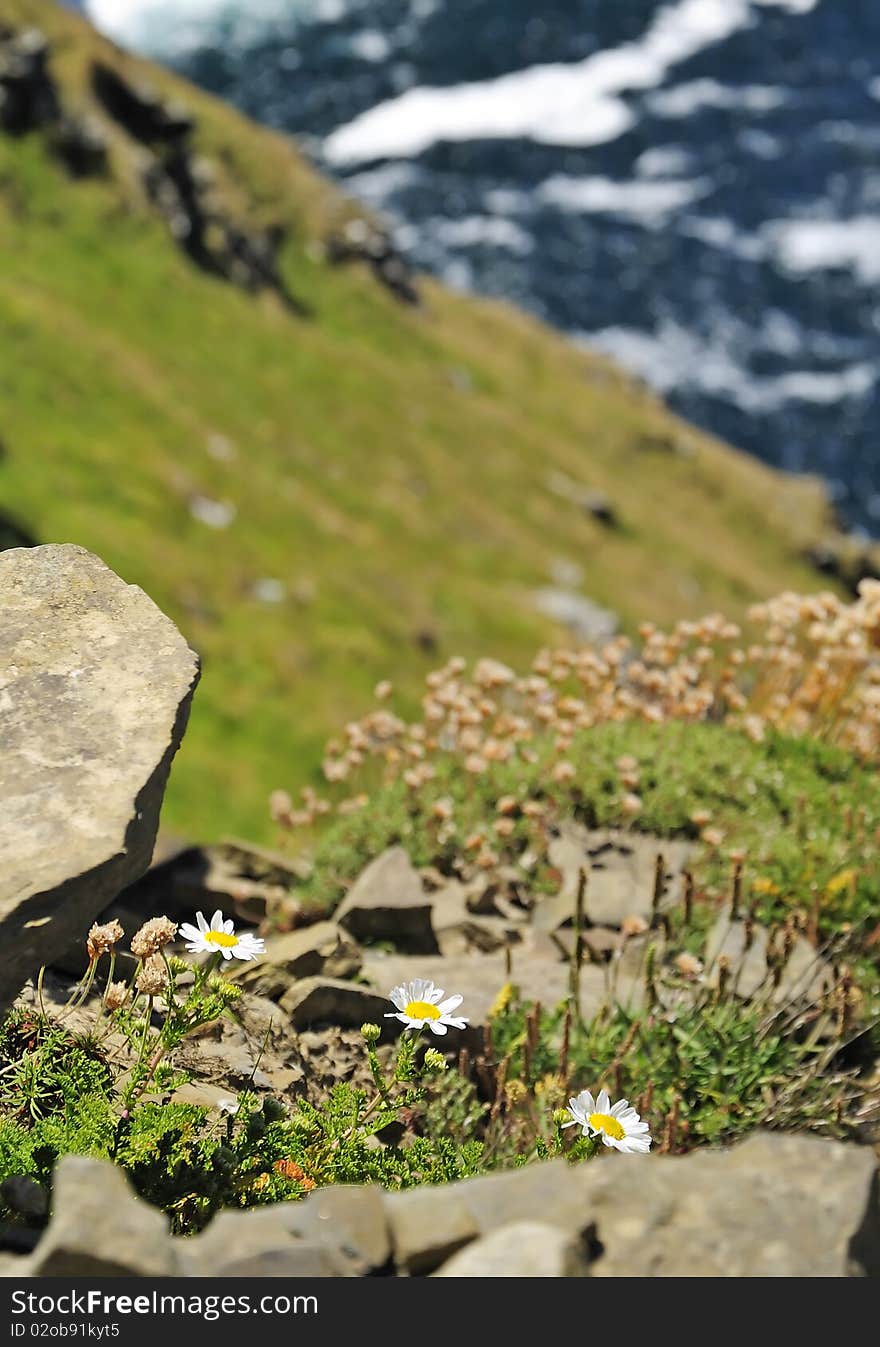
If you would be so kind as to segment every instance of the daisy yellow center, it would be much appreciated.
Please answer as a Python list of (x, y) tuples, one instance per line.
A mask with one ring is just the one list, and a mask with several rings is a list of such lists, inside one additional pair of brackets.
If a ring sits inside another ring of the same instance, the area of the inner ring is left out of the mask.
[(621, 1123), (610, 1115), (594, 1112), (589, 1117), (590, 1126), (596, 1130), (604, 1132), (614, 1140), (622, 1140), (625, 1136), (625, 1130)]
[(206, 943), (220, 947), (232, 948), (238, 944), (238, 938), (235, 934), (231, 934), (221, 931), (210, 930), (204, 933), (204, 938)]
[(405, 1008), (404, 1014), (413, 1019), (439, 1019), (441, 1013), (436, 1005), (422, 1001), (410, 1001)]

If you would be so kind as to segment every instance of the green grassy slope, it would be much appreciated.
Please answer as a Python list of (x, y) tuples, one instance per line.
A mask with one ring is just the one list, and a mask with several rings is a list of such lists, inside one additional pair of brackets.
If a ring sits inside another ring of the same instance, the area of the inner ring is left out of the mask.
[[(104, 119), (112, 144), (112, 173), (106, 180), (70, 181), (37, 135), (0, 141), (0, 505), (44, 541), (76, 541), (96, 551), (126, 579), (141, 584), (178, 623), (204, 658), (204, 677), (169, 792), (166, 824), (206, 837), (225, 830), (267, 835), (266, 798), (272, 786), (300, 784), (314, 774), (325, 734), (364, 707), (375, 680), (387, 676), (414, 691), (427, 667), (456, 651), (521, 661), (536, 645), (561, 633), (533, 611), (529, 596), (562, 560), (583, 567), (583, 593), (619, 613), (625, 626), (723, 608), (735, 616), (752, 600), (786, 587), (816, 587), (799, 549), (821, 529), (825, 503), (816, 483), (788, 480), (682, 424), (636, 384), (505, 306), (456, 296), (427, 281), (420, 311), (399, 306), (360, 266), (332, 269), (314, 248), (347, 207), (285, 141), (167, 74), (118, 53), (76, 16), (44, 0), (0, 0), (0, 21), (41, 26), (53, 42), (52, 66), (71, 108), (89, 111), (88, 64), (97, 53), (182, 99), (198, 118), (197, 148), (211, 160), (235, 209), (257, 221), (282, 220), (292, 230), (282, 258), (285, 279), (312, 316), (298, 319), (270, 296), (254, 298), (199, 271), (178, 252), (138, 186), (137, 148)], [(622, 525), (610, 531), (548, 487), (553, 472), (610, 495)], [(216, 532), (191, 516), (189, 504), (197, 494), (235, 505), (230, 527)], [(264, 577), (283, 581), (289, 597), (273, 605), (252, 597), (253, 584)], [(208, 449), (218, 434), (235, 446), (235, 458), (219, 462)]]

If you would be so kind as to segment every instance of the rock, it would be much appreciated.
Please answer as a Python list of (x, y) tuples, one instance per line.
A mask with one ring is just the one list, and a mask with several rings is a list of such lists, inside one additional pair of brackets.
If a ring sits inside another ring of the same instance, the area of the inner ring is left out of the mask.
[[(472, 893), (461, 883), (454, 881), (431, 893), (432, 911), (432, 923), (440, 953), (447, 955), (461, 954), (473, 950), (488, 953), (502, 948), (521, 937), (512, 922), (496, 915), (477, 915), (470, 905), (471, 900), (479, 896)], [(485, 892), (492, 894), (495, 886), (490, 886)], [(496, 912), (493, 897), (490, 910)]]
[(432, 1272), (458, 1249), (479, 1237), (515, 1223), (533, 1220), (538, 1211), (543, 1222), (574, 1238), (589, 1237), (592, 1232), (592, 1217), (568, 1163), (560, 1159), (450, 1184), (426, 1187), (384, 1196), (390, 1226), (395, 1260), (398, 1267), (413, 1273)]
[(619, 626), (619, 619), (616, 614), (604, 608), (585, 596), (568, 590), (552, 587), (545, 587), (532, 594), (532, 606), (538, 612), (565, 627), (579, 640), (591, 643), (602, 644), (615, 635)]
[(49, 1215), (49, 1197), (44, 1187), (33, 1179), (25, 1175), (8, 1175), (0, 1184), (0, 1198), (6, 1206), (19, 1215), (30, 1221), (41, 1222)]
[(272, 1000), (277, 1000), (299, 980), (320, 975), (333, 979), (344, 979), (355, 976), (361, 968), (361, 955), (359, 949), (341, 928), (333, 922), (325, 921), (310, 927), (273, 937), (268, 943), (266, 955), (253, 965), (246, 964), (234, 971), (235, 978), (245, 986)]
[(362, 260), (368, 263), (376, 279), (401, 301), (417, 306), (420, 300), (411, 269), (395, 248), (389, 233), (361, 217), (348, 221), (339, 233), (331, 235), (326, 244), (325, 253), (328, 261), (334, 265), (353, 260)]
[(60, 106), (56, 88), (48, 70), (49, 45), (45, 37), (38, 29), (29, 29), (14, 33), (4, 33), (0, 29), (0, 130), (15, 135), (22, 135), (55, 123), (60, 115)]
[(54, 1171), (53, 1212), (49, 1227), (27, 1264), (30, 1275), (48, 1277), (169, 1276), (175, 1271), (173, 1247), (166, 1216), (137, 1197), (122, 1171), (107, 1161), (72, 1155), (61, 1156)]
[(390, 1232), (381, 1191), (377, 1186), (338, 1185), (313, 1191), (301, 1202), (284, 1204), (279, 1208), (286, 1228), (292, 1233), (304, 1239), (311, 1239), (330, 1247), (351, 1274), (364, 1275), (383, 1268), (391, 1255)]
[(396, 846), (389, 849), (373, 860), (359, 876), (336, 912), (336, 920), (359, 941), (390, 941), (400, 950), (415, 954), (437, 953), (438, 947), (432, 924), (433, 898), (424, 892), (420, 878), (403, 847)]
[(432, 1276), (437, 1277), (579, 1277), (589, 1275), (589, 1256), (583, 1241), (549, 1224), (531, 1220), (513, 1223), (471, 1243), (447, 1261)]
[(572, 1179), (595, 1223), (603, 1253), (591, 1270), (595, 1276), (840, 1277), (850, 1275), (880, 1275), (880, 1219), (876, 1158), (868, 1148), (807, 1136), (757, 1133), (729, 1150), (700, 1150), (684, 1157), (655, 1156), (620, 1166), (612, 1155), (576, 1168)]
[(291, 1233), (279, 1205), (242, 1212), (225, 1211), (217, 1215), (205, 1231), (194, 1238), (175, 1240), (175, 1254), (180, 1275), (187, 1277), (327, 1277), (346, 1275), (347, 1269), (343, 1259), (333, 1248), (317, 1239), (304, 1239)]
[(128, 81), (114, 68), (97, 60), (92, 66), (91, 75), (92, 90), (105, 111), (133, 137), (146, 144), (165, 143), (179, 143), (192, 133), (194, 123), (188, 112), (179, 106), (165, 102), (154, 90), (144, 85), (136, 85)]
[(611, 830), (589, 831), (576, 822), (564, 822), (548, 847), (548, 859), (562, 875), (558, 895), (540, 901), (532, 919), (537, 929), (553, 930), (573, 922), (580, 869), (585, 865), (588, 871), (584, 908), (586, 919), (593, 925), (619, 928), (627, 916), (651, 919), (657, 856), (661, 853), (665, 862), (660, 906), (665, 909), (681, 901), (684, 871), (692, 848), (685, 842)]
[[(758, 923), (754, 923), (750, 948), (745, 949), (746, 927), (744, 922), (730, 920), (729, 914), (721, 914), (707, 938), (706, 957), (709, 985), (718, 985), (720, 972), (719, 961), (722, 956), (727, 959), (729, 967), (729, 985), (738, 996), (746, 1000), (752, 999), (768, 979), (768, 931)], [(833, 973), (827, 962), (802, 935), (797, 935), (779, 983), (771, 999), (776, 1002), (800, 1001), (813, 1005), (834, 983)]]
[(290, 893), (308, 872), (297, 860), (264, 848), (231, 840), (212, 845), (180, 848), (161, 862), (155, 865), (122, 896), (122, 903), (147, 915), (160, 911), (179, 921), (191, 921), (195, 911), (201, 909), (207, 914), (219, 907), (225, 910), (231, 908), (244, 920), (261, 921), (269, 915), (291, 923), (299, 917), (299, 905)]
[[(418, 977), (430, 978), (449, 995), (460, 994), (465, 998), (459, 1012), (467, 1018), (472, 1029), (488, 1024), (490, 1009), (504, 985), (511, 979), (517, 986), (524, 999), (540, 1001), (546, 1008), (557, 1005), (567, 998), (569, 991), (569, 967), (559, 959), (529, 953), (527, 947), (512, 946), (512, 978), (508, 979), (504, 953), (416, 958), (388, 954), (375, 950), (364, 950), (363, 974), (376, 989), (386, 992), (395, 986)], [(581, 1011), (586, 1018), (593, 1017), (605, 998), (605, 978), (600, 968), (588, 964), (581, 969)], [(454, 1032), (443, 1042), (452, 1044)]]
[(292, 1026), (297, 1029), (308, 1028), (314, 1025), (327, 1024), (359, 1028), (364, 1022), (375, 1022), (381, 1025), (384, 1014), (392, 1009), (386, 997), (378, 995), (359, 985), (329, 978), (313, 977), (297, 983), (281, 997), (280, 1006), (288, 1015)]
[(108, 169), (108, 144), (101, 127), (91, 118), (79, 119), (65, 114), (61, 120), (53, 138), (53, 149), (71, 175), (76, 178), (102, 176)]
[[(386, 1197), (386, 1209), (389, 1219), (394, 1260), (397, 1268), (412, 1275), (431, 1273), (452, 1255), (475, 1239), (480, 1233), (478, 1224), (455, 1192), (451, 1202), (438, 1201), (438, 1195), (446, 1192), (446, 1187), (419, 1188)], [(449, 1188), (457, 1190), (463, 1186), (456, 1183)]]
[(198, 674), (198, 660), (175, 627), (137, 586), (128, 585), (86, 550), (69, 544), (9, 550), (0, 555), (0, 705), (4, 743), (0, 767), (0, 1011), (9, 1005), (28, 974), (85, 935), (91, 922), (118, 892), (147, 869), (155, 840), (160, 806), (171, 762), (183, 735)]

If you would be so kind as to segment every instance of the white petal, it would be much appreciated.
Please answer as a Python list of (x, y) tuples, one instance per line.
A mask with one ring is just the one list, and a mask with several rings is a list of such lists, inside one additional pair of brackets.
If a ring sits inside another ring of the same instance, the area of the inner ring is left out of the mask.
[(217, 909), (212, 916), (210, 928), (213, 931), (224, 931), (222, 910)]
[(447, 1026), (442, 1020), (436, 1019), (432, 1019), (427, 1021), (429, 1027), (435, 1035), (446, 1035), (447, 1031)]
[(203, 932), (207, 932), (210, 928), (206, 919), (201, 911), (198, 911), (196, 917), (199, 929)]
[(441, 1014), (445, 1015), (454, 1010), (461, 1004), (464, 998), (459, 993), (448, 998), (444, 1001), (438, 1004), (437, 1007)]
[(595, 1111), (604, 1114), (608, 1114), (610, 1110), (611, 1104), (610, 1097), (607, 1090), (603, 1089), (599, 1093), (596, 1103), (596, 1107)]
[(200, 940), (201, 934), (199, 928), (189, 923), (182, 923), (179, 929), (179, 936), (184, 939), (189, 940)]

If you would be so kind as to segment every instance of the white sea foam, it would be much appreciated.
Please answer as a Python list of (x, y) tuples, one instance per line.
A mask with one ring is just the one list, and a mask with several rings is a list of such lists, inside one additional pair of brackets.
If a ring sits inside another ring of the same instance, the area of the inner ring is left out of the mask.
[(787, 96), (783, 90), (761, 85), (729, 86), (709, 78), (702, 78), (656, 92), (648, 101), (649, 109), (658, 116), (671, 119), (684, 119), (704, 109), (739, 110), (761, 114), (771, 111), (785, 104)]
[(682, 177), (692, 170), (695, 160), (693, 153), (684, 146), (672, 144), (652, 147), (644, 151), (639, 157), (634, 166), (637, 175), (644, 178), (669, 178)]
[(240, 0), (84, 0), (82, 7), (99, 30), (124, 45), (158, 55), (170, 54), (185, 50), (203, 40), (224, 20), (231, 26), (235, 44), (257, 38), (275, 22), (298, 12), (330, 22), (340, 18), (345, 11), (345, 0), (249, 0), (243, 5)]
[(523, 256), (533, 251), (535, 245), (531, 235), (510, 220), (496, 216), (469, 216), (457, 220), (438, 218), (426, 221), (420, 227), (432, 240), (447, 248), (475, 247), (484, 244), (501, 248), (512, 253)]
[(880, 218), (863, 216), (844, 221), (826, 220), (784, 220), (767, 222), (762, 232), (779, 261), (788, 270), (798, 273), (806, 273), (834, 268), (851, 270), (860, 282), (870, 285), (880, 281)]
[(554, 175), (536, 189), (535, 196), (538, 201), (564, 211), (578, 214), (605, 213), (635, 219), (647, 225), (663, 225), (670, 215), (693, 203), (711, 191), (711, 182), (705, 178), (686, 180), (641, 180), (617, 181), (598, 176), (582, 177)]
[(583, 344), (613, 357), (663, 394), (687, 388), (731, 402), (749, 414), (777, 413), (784, 405), (793, 401), (829, 407), (852, 398), (862, 398), (872, 391), (880, 378), (880, 369), (874, 362), (863, 362), (832, 370), (795, 370), (774, 376), (756, 377), (736, 359), (730, 339), (723, 330), (708, 339), (673, 322), (665, 322), (655, 334), (621, 326), (612, 327), (578, 338)]
[(738, 230), (732, 221), (726, 218), (699, 216), (688, 216), (678, 224), (678, 231), (685, 236), (696, 238), (707, 245), (732, 254), (745, 260), (760, 261), (766, 256), (767, 246), (761, 238), (755, 235), (750, 235)]
[(632, 126), (635, 116), (622, 97), (627, 92), (659, 88), (672, 68), (753, 22), (758, 8), (774, 7), (801, 14), (813, 7), (813, 0), (679, 0), (661, 7), (641, 38), (600, 52), (578, 63), (535, 66), (490, 80), (440, 88), (420, 86), (372, 108), (331, 134), (324, 142), (324, 157), (336, 164), (417, 155), (436, 142), (494, 138), (529, 138), (543, 143), (584, 146), (614, 140)]

